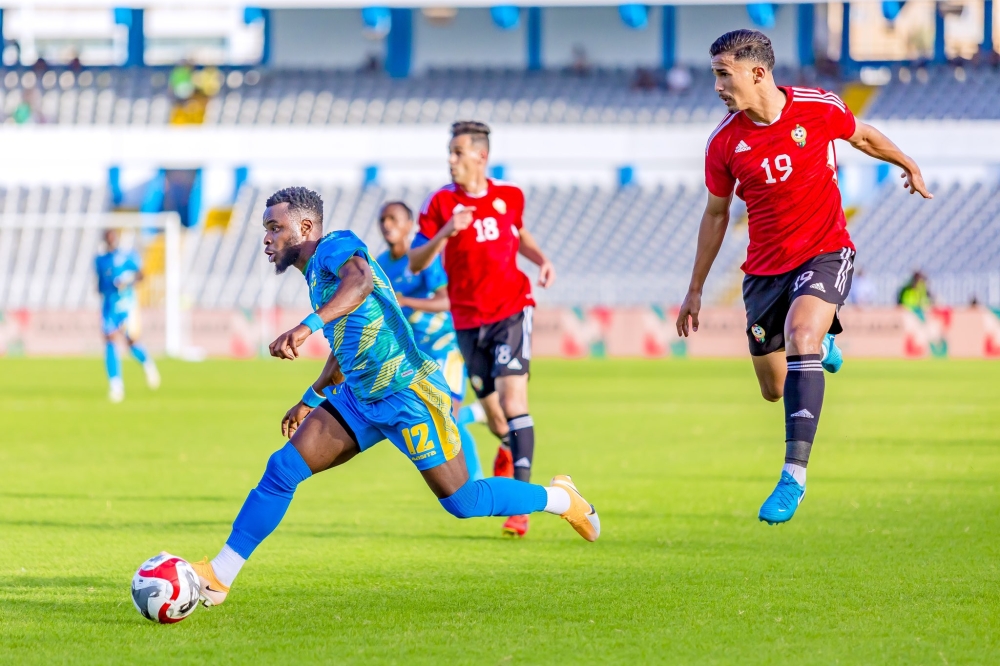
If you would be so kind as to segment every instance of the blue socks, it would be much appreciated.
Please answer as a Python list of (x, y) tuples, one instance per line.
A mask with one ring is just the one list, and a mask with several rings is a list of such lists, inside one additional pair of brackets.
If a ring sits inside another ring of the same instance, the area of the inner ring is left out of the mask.
[(105, 353), (105, 358), (106, 370), (109, 380), (112, 380), (121, 377), (121, 366), (117, 350), (113, 342), (106, 342)]
[[(299, 483), (312, 476), (312, 471), (290, 442), (269, 457), (264, 474), (257, 486), (249, 494), (234, 522), (232, 531), (225, 544), (241, 557), (247, 560), (259, 544), (276, 529), (285, 514)], [(487, 479), (470, 480), (449, 497), (440, 500), (441, 505), (450, 513), (460, 518), (487, 516), (507, 516), (527, 514), (544, 510), (549, 497), (544, 487), (506, 478), (492, 477)]]
[(467, 428), (463, 423), (458, 423), (457, 425), (461, 440), (461, 446), (464, 453), (469, 476), (472, 481), (482, 480), (484, 476), (476, 447), (475, 440)]
[(297, 485), (313, 474), (295, 447), (289, 442), (269, 458), (264, 474), (256, 488), (251, 491), (233, 524), (233, 531), (225, 543), (244, 559), (248, 559), (254, 550), (280, 523), (290, 503)]
[(475, 481), (468, 481), (452, 495), (439, 501), (449, 513), (459, 518), (491, 516), (512, 516), (544, 511), (547, 501), (547, 493), (544, 487), (502, 477), (492, 477)]
[(461, 427), (467, 424), (476, 422), (476, 418), (475, 413), (470, 405), (465, 405), (460, 408), (458, 416), (456, 420), (459, 426)]
[(133, 344), (131, 347), (131, 351), (133, 356), (139, 363), (144, 364), (146, 363), (148, 357), (146, 352), (143, 347), (137, 344)]

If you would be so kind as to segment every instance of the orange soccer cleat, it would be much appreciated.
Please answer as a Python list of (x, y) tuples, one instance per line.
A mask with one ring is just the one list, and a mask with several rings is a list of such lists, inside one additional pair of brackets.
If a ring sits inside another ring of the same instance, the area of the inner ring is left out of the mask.
[(498, 477), (514, 478), (514, 469), (512, 453), (508, 446), (499, 445), (493, 468), (493, 476)]
[(513, 538), (523, 538), (526, 534), (529, 528), (529, 515), (516, 515), (508, 518), (505, 522), (502, 528), (502, 535)]
[(570, 495), (570, 508), (560, 516), (568, 521), (582, 537), (591, 542), (596, 541), (600, 534), (600, 523), (598, 515), (593, 505), (588, 502), (579, 492), (568, 475), (556, 475), (550, 485), (562, 488)]
[(229, 587), (222, 584), (217, 578), (210, 562), (206, 556), (204, 559), (198, 562), (189, 562), (199, 577), (201, 585), (200, 593), (202, 604), (206, 607), (218, 606), (224, 602), (230, 589)]

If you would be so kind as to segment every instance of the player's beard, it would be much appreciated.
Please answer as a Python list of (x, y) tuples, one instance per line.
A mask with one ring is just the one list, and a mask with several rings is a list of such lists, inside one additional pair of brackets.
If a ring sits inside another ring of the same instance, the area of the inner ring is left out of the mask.
[(275, 254), (274, 259), (275, 273), (278, 275), (283, 274), (286, 270), (297, 262), (301, 254), (301, 247), (297, 245), (287, 248)]

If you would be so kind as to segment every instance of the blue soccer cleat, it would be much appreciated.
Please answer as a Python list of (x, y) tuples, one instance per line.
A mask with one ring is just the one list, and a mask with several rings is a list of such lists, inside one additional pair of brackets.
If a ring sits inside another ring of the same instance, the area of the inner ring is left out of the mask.
[(805, 493), (805, 487), (801, 485), (788, 473), (783, 471), (780, 479), (775, 489), (762, 505), (759, 512), (759, 520), (766, 522), (771, 525), (787, 522), (792, 518)]
[(841, 351), (835, 342), (835, 336), (831, 334), (827, 334), (824, 338), (822, 345), (823, 353), (823, 357), (821, 363), (822, 367), (828, 372), (835, 373), (839, 371), (843, 364), (843, 356)]

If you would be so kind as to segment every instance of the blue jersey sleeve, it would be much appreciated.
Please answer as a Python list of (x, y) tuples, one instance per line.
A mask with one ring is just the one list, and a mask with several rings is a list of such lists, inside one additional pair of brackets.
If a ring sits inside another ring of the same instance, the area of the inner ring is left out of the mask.
[(422, 233), (418, 232), (415, 236), (411, 244), (411, 248), (417, 248), (427, 244), (430, 240), (427, 236)]
[(447, 274), (444, 269), (440, 256), (437, 256), (431, 264), (422, 273), (423, 279), (428, 292), (433, 293), (448, 284)]
[(321, 243), (317, 249), (317, 253), (314, 259), (320, 268), (334, 275), (339, 275), (340, 268), (353, 256), (359, 255), (367, 259), (367, 248), (356, 235), (348, 231), (337, 231), (333, 242)]

